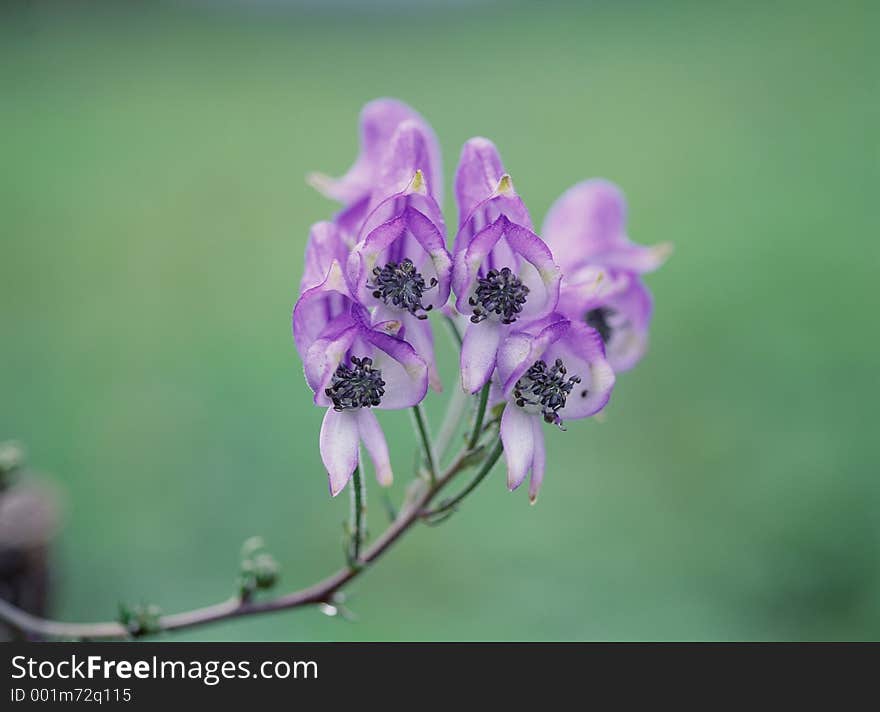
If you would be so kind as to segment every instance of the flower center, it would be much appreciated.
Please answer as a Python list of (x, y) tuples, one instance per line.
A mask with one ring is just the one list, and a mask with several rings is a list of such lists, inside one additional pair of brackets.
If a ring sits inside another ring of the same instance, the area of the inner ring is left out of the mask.
[(599, 307), (586, 312), (585, 319), (587, 325), (596, 330), (602, 339), (603, 343), (607, 344), (612, 334), (612, 327), (608, 319), (613, 316), (615, 312), (607, 307)]
[(393, 306), (407, 311), (421, 319), (427, 319), (427, 311), (431, 311), (432, 305), (425, 307), (421, 301), (424, 293), (438, 284), (437, 278), (431, 278), (429, 285), (409, 258), (404, 258), (400, 263), (390, 262), (380, 268), (376, 266), (373, 270), (373, 283), (368, 282), (366, 286), (373, 291), (373, 296), (386, 304), (390, 302)]
[(381, 370), (372, 368), (372, 359), (365, 357), (360, 359), (353, 356), (350, 358), (351, 368), (340, 362), (333, 376), (329, 387), (325, 389), (325, 395), (330, 398), (335, 411), (352, 410), (364, 407), (378, 406), (384, 393), (385, 382), (381, 377)]
[(470, 318), (471, 322), (476, 324), (488, 318), (491, 313), (498, 315), (502, 324), (510, 324), (515, 322), (525, 303), (529, 290), (522, 282), (507, 266), (499, 270), (490, 270), (485, 277), (479, 278), (474, 296), (469, 299), (469, 303), (473, 308), (473, 314)]
[(565, 406), (567, 398), (576, 384), (581, 382), (581, 377), (576, 375), (567, 377), (567, 370), (561, 359), (557, 359), (550, 368), (543, 360), (536, 361), (518, 381), (514, 388), (515, 405), (525, 409), (531, 409), (541, 412), (545, 421), (562, 427), (562, 421), (558, 414), (559, 410)]

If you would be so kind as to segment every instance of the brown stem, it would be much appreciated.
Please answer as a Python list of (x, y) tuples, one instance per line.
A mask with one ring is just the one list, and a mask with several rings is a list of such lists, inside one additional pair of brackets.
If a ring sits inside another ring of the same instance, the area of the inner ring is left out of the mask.
[[(330, 602), (336, 592), (363, 572), (386, 551), (415, 523), (422, 517), (425, 509), (439, 492), (468, 464), (467, 460), (471, 452), (465, 451), (460, 454), (433, 483), (424, 483), (385, 531), (363, 552), (358, 567), (346, 567), (308, 587), (266, 601), (243, 601), (236, 597), (220, 603), (189, 611), (163, 616), (158, 621), (158, 631), (170, 631), (186, 629), (218, 621)], [(69, 623), (45, 619), (26, 612), (0, 598), (0, 620), (4, 621), (28, 635), (55, 638), (94, 639), (127, 638), (132, 634), (119, 622)]]

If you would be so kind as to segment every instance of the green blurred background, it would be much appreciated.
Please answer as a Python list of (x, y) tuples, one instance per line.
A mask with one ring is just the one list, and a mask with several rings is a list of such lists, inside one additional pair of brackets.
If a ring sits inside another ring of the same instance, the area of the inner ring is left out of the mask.
[[(348, 499), (330, 500), (316, 444), (322, 412), (311, 405), (288, 327), (308, 226), (336, 210), (302, 180), (311, 169), (340, 174), (355, 156), (358, 109), (377, 95), (402, 97), (430, 118), (444, 149), (448, 196), (460, 145), (473, 134), (492, 136), (537, 222), (564, 188), (585, 177), (604, 176), (621, 183), (630, 199), (632, 236), (642, 243), (675, 242), (675, 256), (649, 282), (657, 300), (651, 352), (637, 370), (620, 378), (604, 423), (583, 422), (549, 435), (549, 468), (540, 503), (530, 508), (524, 490), (508, 495), (500, 467), (448, 524), (418, 530), (350, 589), (356, 624), (304, 610), (206, 627), (172, 638), (313, 640), (430, 639), (880, 639), (880, 458), (877, 445), (878, 335), (877, 305), (880, 66), (878, 3), (609, 2), (574, 5), (397, 3), (389, 8), (320, 10), (243, 3), (222, 8), (22, 2), (0, 12), (0, 436), (25, 442), (32, 466), (55, 477), (65, 494), (65, 524), (56, 548), (55, 614), (69, 620), (114, 617), (118, 602), (153, 602), (170, 612), (216, 601), (231, 594), (242, 540), (261, 533), (282, 564), (284, 590), (307, 584), (338, 567)], [(382, 415), (397, 465), (399, 498), (413, 459), (414, 444), (406, 413)], [(371, 481), (371, 529), (383, 527), (381, 506)], [(444, 382), (455, 385), (450, 352), (442, 340)], [(436, 423), (443, 399), (433, 396), (428, 408)]]

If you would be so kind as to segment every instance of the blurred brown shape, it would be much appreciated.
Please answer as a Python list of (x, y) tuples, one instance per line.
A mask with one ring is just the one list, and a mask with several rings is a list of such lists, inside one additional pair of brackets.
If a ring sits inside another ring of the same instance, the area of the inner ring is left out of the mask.
[[(59, 497), (56, 490), (45, 482), (31, 475), (20, 477), (0, 492), (0, 597), (33, 614), (44, 616), (47, 612), (51, 587), (51, 579), (49, 563), (49, 547), (58, 529), (60, 518)], [(0, 622), (0, 641), (14, 640), (23, 637), (15, 630)]]

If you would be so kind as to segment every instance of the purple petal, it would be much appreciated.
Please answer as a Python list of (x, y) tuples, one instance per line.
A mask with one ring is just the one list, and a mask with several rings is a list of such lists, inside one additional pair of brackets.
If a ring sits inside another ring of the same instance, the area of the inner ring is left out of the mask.
[(414, 121), (420, 126), (427, 141), (427, 153), (432, 171), (429, 175), (430, 182), (439, 188), (442, 183), (439, 145), (429, 124), (412, 108), (400, 101), (388, 98), (375, 100), (364, 106), (360, 118), (360, 152), (356, 161), (345, 175), (337, 179), (314, 174), (308, 178), (313, 186), (327, 196), (337, 200), (348, 207), (371, 192), (380, 172), (384, 157), (399, 126), (406, 121)]
[(475, 206), (470, 213), (463, 217), (454, 241), (454, 253), (466, 248), (474, 236), (487, 226), (504, 216), (511, 222), (532, 230), (532, 224), (530, 216), (521, 198), (516, 194), (510, 175), (504, 174), (499, 181), (493, 192)]
[(532, 421), (536, 419), (540, 422), (540, 417), (528, 414), (521, 409), (509, 404), (504, 410), (501, 421), (500, 431), (508, 472), (508, 489), (513, 490), (521, 485), (532, 466), (535, 446), (534, 430)]
[(385, 383), (385, 392), (379, 408), (391, 410), (411, 407), (421, 402), (427, 393), (428, 383), (428, 370), (426, 364), (416, 353), (412, 346), (405, 341), (374, 329), (362, 330), (362, 338), (373, 347), (373, 355), (374, 367), (380, 369)]
[(530, 291), (520, 318), (525, 319), (539, 319), (553, 311), (558, 301), (561, 274), (549, 249), (538, 236), (525, 227), (512, 222), (503, 215), (473, 236), (466, 245), (455, 253), (452, 281), (456, 296), (456, 307), (463, 314), (470, 312), (469, 300), (475, 289), (479, 276), (490, 269), (512, 268)]
[(631, 369), (641, 360), (647, 349), (649, 327), (653, 308), (653, 302), (650, 292), (638, 278), (632, 280), (629, 288), (608, 298), (605, 303), (612, 311), (612, 333), (609, 341), (605, 346), (608, 361), (615, 372), (624, 372)]
[(349, 481), (358, 463), (359, 432), (357, 414), (347, 411), (338, 412), (328, 407), (322, 424), (319, 440), (321, 457), (329, 476), (330, 494), (335, 497)]
[(476, 137), (466, 142), (463, 146), (455, 177), (455, 191), (459, 214), (459, 226), (461, 226), (477, 205), (491, 196), (495, 191), (505, 171), (496, 147), (488, 138)]
[(407, 200), (399, 213), (385, 222), (372, 227), (373, 216), (367, 219), (365, 226), (370, 228), (365, 237), (356, 245), (348, 259), (347, 272), (349, 281), (353, 286), (361, 303), (370, 306), (382, 304), (381, 300), (373, 296), (373, 291), (367, 285), (371, 281), (374, 267), (409, 259), (428, 283), (433, 279), (437, 280), (436, 287), (426, 291), (423, 302), (425, 309), (439, 309), (447, 303), (451, 289), (452, 260), (446, 249), (443, 234), (445, 227), (436, 223), (424, 213), (409, 205)]
[(552, 314), (544, 319), (524, 325), (507, 337), (498, 350), (497, 360), (498, 372), (504, 393), (509, 396), (517, 382), (528, 369), (538, 360), (543, 358), (546, 351), (567, 334), (571, 326), (571, 322), (558, 314)]
[(469, 324), (464, 335), (460, 360), (461, 382), (462, 389), (468, 393), (477, 393), (490, 378), (495, 367), (497, 353), (502, 334), (507, 332), (508, 328), (497, 321), (487, 320), (479, 324)]
[(306, 362), (306, 355), (315, 341), (330, 322), (349, 311), (352, 301), (351, 296), (340, 264), (333, 260), (322, 282), (302, 293), (295, 305), (292, 317), (292, 326), (295, 343), (301, 359)]
[(549, 248), (536, 234), (525, 228), (515, 224), (510, 224), (505, 234), (508, 244), (520, 258), (518, 271), (520, 279), (529, 287), (530, 293), (521, 315), (522, 319), (539, 319), (552, 312), (557, 305), (562, 274), (560, 269), (556, 264)]
[(359, 435), (367, 450), (374, 466), (378, 482), (383, 486), (390, 486), (393, 480), (393, 476), (386, 439), (375, 415), (369, 408), (361, 408), (357, 413)]
[(314, 393), (315, 405), (324, 406), (331, 404), (325, 393), (337, 368), (346, 358), (359, 336), (360, 329), (346, 313), (330, 322), (315, 341), (311, 345), (303, 358), (304, 370), (307, 383)]
[(600, 411), (608, 402), (615, 382), (615, 374), (605, 357), (603, 343), (597, 331), (580, 322), (572, 322), (570, 328), (563, 337), (552, 344), (547, 350), (547, 360), (562, 359), (570, 376), (579, 375), (582, 381), (577, 384), (567, 398), (566, 405), (558, 412), (563, 421), (574, 420), (591, 416)]
[(578, 183), (564, 193), (552, 206), (545, 220), (542, 234), (564, 272), (568, 273), (586, 263), (640, 273), (657, 269), (669, 254), (670, 246), (643, 247), (632, 243), (626, 235), (626, 204), (622, 191), (614, 184), (599, 178)]
[(625, 235), (626, 215), (626, 203), (622, 192), (616, 185), (604, 180), (595, 179), (579, 183), (567, 190), (551, 207), (545, 219), (542, 234), (566, 272), (583, 257), (614, 245)]
[(304, 258), (305, 267), (300, 286), (300, 293), (320, 284), (325, 279), (333, 261), (337, 261), (342, 265), (346, 264), (348, 250), (344, 244), (338, 226), (328, 221), (322, 221), (315, 224), (311, 227)]
[(388, 148), (382, 159), (380, 172), (372, 191), (377, 203), (389, 195), (404, 191), (417, 173), (421, 173), (423, 182), (427, 182), (426, 193), (438, 202), (442, 202), (442, 182), (440, 166), (440, 154), (436, 138), (432, 130), (425, 122), (410, 119), (401, 123), (395, 132)]

